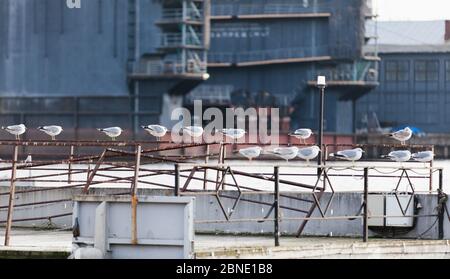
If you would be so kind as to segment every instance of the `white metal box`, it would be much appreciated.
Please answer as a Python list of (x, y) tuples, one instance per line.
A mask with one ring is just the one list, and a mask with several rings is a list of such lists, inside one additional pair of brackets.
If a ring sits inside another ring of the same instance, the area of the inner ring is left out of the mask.
[(383, 194), (373, 194), (369, 195), (368, 196), (368, 213), (369, 217), (368, 222), (368, 226), (384, 226), (384, 218), (382, 217), (370, 217), (373, 216), (384, 216), (385, 203)]
[[(397, 194), (397, 195), (390, 193), (383, 194), (368, 194), (368, 211), (369, 217), (368, 222), (368, 226), (379, 227), (385, 226), (388, 227), (409, 227), (413, 226), (414, 202), (414, 196), (409, 194)], [(373, 216), (383, 216), (385, 214), (386, 218), (378, 217), (370, 217)]]
[(402, 195), (395, 195), (389, 194), (391, 195), (386, 195), (386, 216), (387, 214), (386, 222), (386, 226), (393, 227), (409, 227), (413, 226), (413, 217), (407, 217), (413, 215), (414, 211), (414, 203), (413, 196), (408, 194)]

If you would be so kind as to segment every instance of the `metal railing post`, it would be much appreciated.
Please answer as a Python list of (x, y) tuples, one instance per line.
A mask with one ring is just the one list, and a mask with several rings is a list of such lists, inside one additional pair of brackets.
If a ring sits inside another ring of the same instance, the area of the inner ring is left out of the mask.
[(363, 194), (364, 210), (363, 229), (363, 242), (367, 242), (368, 240), (368, 168), (364, 168), (364, 196)]
[(69, 162), (68, 167), (68, 184), (71, 184), (72, 182), (72, 162), (74, 158), (74, 148), (73, 144), (70, 148)]
[[(440, 210), (437, 214), (438, 214), (438, 237), (440, 240), (444, 239), (444, 220), (445, 208), (446, 204), (445, 203), (441, 205)], [(438, 202), (438, 206), (440, 205), (441, 201), (445, 196), (445, 193), (443, 193), (443, 169), (439, 169), (439, 181)]]
[(180, 192), (180, 179), (179, 181), (180, 175), (179, 164), (175, 164), (175, 181), (174, 194), (175, 196), (179, 196)]
[(5, 239), (4, 244), (5, 246), (9, 246), (10, 237), (10, 233), (12, 225), (13, 212), (14, 208), (15, 190), (16, 172), (17, 168), (18, 152), (19, 148), (18, 145), (15, 145), (14, 148), (13, 160), (11, 168), (11, 174), (10, 187), (9, 200), (7, 216), (7, 223), (5, 233)]
[(274, 190), (274, 216), (275, 214), (274, 223), (274, 234), (275, 246), (280, 246), (279, 237), (280, 239), (279, 222), (280, 222), (279, 217), (280, 217), (279, 210), (280, 209), (279, 202), (280, 195), (279, 190), (279, 167), (275, 165), (274, 170), (274, 177), (275, 181)]

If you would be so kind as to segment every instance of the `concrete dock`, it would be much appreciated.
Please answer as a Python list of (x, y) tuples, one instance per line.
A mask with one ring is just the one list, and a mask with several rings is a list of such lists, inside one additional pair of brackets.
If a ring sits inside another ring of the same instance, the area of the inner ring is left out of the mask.
[[(273, 237), (267, 236), (195, 235), (195, 255), (197, 259), (233, 259), (266, 258), (274, 259), (281, 258), (290, 258), (294, 259), (309, 258), (319, 259), (324, 258), (360, 258), (364, 259), (371, 258), (431, 258), (450, 259), (450, 240), (411, 240), (371, 239), (368, 243), (364, 243), (359, 239), (355, 238), (305, 237), (301, 238), (287, 237), (281, 237), (281, 247), (274, 247)], [(14, 229), (11, 238), (11, 247), (0, 246), (0, 258), (67, 258), (71, 250), (72, 233), (68, 231), (40, 231), (25, 229)], [(0, 242), (3, 243), (4, 230), (0, 228)]]

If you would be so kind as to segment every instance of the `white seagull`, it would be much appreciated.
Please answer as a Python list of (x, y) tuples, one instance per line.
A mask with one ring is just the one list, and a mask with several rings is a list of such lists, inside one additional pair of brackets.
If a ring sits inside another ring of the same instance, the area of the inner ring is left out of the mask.
[(109, 137), (113, 139), (111, 140), (114, 140), (121, 135), (122, 131), (123, 131), (122, 128), (118, 127), (111, 127), (107, 128), (102, 128), (96, 129), (99, 131), (104, 133)]
[(15, 125), (4, 127), (3, 126), (0, 128), (6, 131), (11, 134), (15, 135), (16, 139), (19, 140), (20, 140), (20, 135), (21, 135), (25, 133), (27, 128), (26, 127), (24, 124), (18, 124), (20, 125)]
[(291, 136), (293, 136), (297, 138), (297, 139), (301, 139), (305, 145), (307, 139), (310, 138), (313, 133), (311, 129), (305, 128), (300, 128), (302, 129), (298, 129), (292, 134), (288, 134)]
[(262, 149), (261, 147), (257, 146), (256, 147), (252, 147), (241, 149), (240, 148), (239, 153), (243, 156), (247, 158), (251, 161), (252, 161), (252, 159), (259, 157), (261, 153)]
[(384, 158), (388, 158), (394, 161), (399, 162), (405, 162), (410, 160), (412, 155), (411, 156), (411, 152), (408, 150), (396, 150), (398, 151), (393, 151), (391, 152), (387, 155), (383, 155), (380, 157)]
[(434, 153), (431, 151), (420, 151), (422, 152), (413, 153), (411, 156), (414, 160), (420, 162), (424, 162), (424, 163), (432, 161), (434, 158)]
[(51, 136), (52, 140), (55, 140), (55, 137), (59, 135), (63, 130), (64, 129), (60, 126), (53, 125), (49, 126), (42, 126), (38, 127), (38, 130), (45, 132), (47, 135)]
[(298, 150), (298, 154), (296, 155), (302, 159), (307, 161), (307, 164), (309, 164), (309, 161), (315, 159), (319, 154), (321, 150), (320, 149), (318, 146), (310, 146), (312, 147), (301, 148)]
[(405, 128), (400, 130), (389, 134), (388, 136), (393, 138), (401, 142), (402, 145), (405, 145), (407, 140), (408, 141), (411, 138), (413, 133), (411, 129), (408, 127)]
[(223, 129), (219, 132), (221, 133), (225, 136), (230, 138), (236, 141), (236, 140), (241, 138), (245, 136), (246, 132), (246, 131), (242, 129), (226, 128), (227, 129)]
[(157, 141), (160, 141), (161, 138), (165, 136), (168, 130), (166, 127), (159, 125), (149, 125), (145, 126), (140, 126), (151, 135), (155, 137), (156, 137)]
[(298, 148), (294, 146), (292, 147), (280, 147), (276, 148), (272, 151), (268, 151), (286, 160), (287, 161), (291, 160), (297, 157), (298, 152)]
[(356, 149), (352, 149), (339, 151), (336, 153), (335, 154), (333, 153), (330, 154), (330, 157), (334, 157), (340, 159), (351, 161), (354, 165), (355, 161), (357, 161), (361, 159), (362, 156), (365, 151), (360, 148), (354, 148)]
[(190, 136), (194, 138), (197, 138), (202, 136), (204, 131), (202, 127), (200, 126), (189, 126), (187, 127), (183, 127), (183, 133), (185, 132)]

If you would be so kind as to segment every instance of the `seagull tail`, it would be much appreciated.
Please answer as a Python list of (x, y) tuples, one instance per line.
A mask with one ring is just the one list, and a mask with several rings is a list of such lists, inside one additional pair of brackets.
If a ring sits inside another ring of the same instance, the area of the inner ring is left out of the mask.
[(390, 156), (388, 155), (381, 155), (380, 158), (390, 158)]
[(146, 126), (141, 125), (141, 128), (146, 129), (148, 127)]
[(103, 132), (105, 130), (101, 128), (97, 128), (97, 130)]
[(3, 126), (2, 127), (1, 125), (1, 129), (4, 130), (7, 128)]

